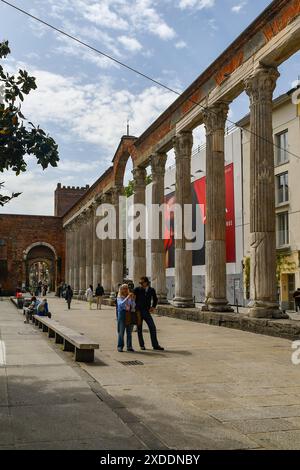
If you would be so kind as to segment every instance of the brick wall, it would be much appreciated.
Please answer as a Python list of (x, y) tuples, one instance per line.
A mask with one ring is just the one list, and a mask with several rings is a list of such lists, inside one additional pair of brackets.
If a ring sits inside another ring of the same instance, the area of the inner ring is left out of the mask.
[(9, 295), (15, 292), (16, 287), (21, 287), (22, 282), (25, 278), (23, 257), (24, 259), (24, 250), (34, 243), (41, 242), (47, 243), (54, 247), (57, 254), (57, 275), (56, 282), (60, 282), (64, 279), (65, 261), (65, 235), (62, 226), (62, 219), (58, 217), (44, 216), (18, 215), (0, 215), (0, 283), (4, 292)]
[(58, 183), (54, 194), (55, 202), (54, 206), (55, 208), (55, 217), (62, 217), (83, 195), (89, 188), (88, 185), (84, 187), (79, 187), (61, 186), (61, 183)]

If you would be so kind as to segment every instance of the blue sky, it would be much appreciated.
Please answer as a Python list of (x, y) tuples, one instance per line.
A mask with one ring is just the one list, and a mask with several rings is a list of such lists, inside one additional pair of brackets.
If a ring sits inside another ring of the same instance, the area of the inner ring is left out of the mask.
[[(24, 191), (21, 196), (0, 211), (7, 213), (53, 214), (53, 192), (58, 181), (66, 185), (83, 185), (93, 183), (109, 165), (121, 137), (126, 132), (126, 120), (130, 118), (131, 134), (138, 136), (177, 97), (120, 67), (51, 30), (37, 23), (0, 2), (0, 38), (9, 40), (12, 53), (6, 63), (6, 68), (15, 72), (21, 66), (37, 77), (38, 90), (28, 97), (23, 108), (25, 114), (33, 123), (38, 123), (53, 136), (59, 145), (60, 163), (57, 169), (49, 169), (44, 172), (29, 158), (27, 173), (17, 177), (7, 172), (0, 178), (6, 181), (6, 190), (11, 191)], [(268, 0), (50, 0), (10, 0), (16, 5), (45, 20), (181, 92), (228, 46), (271, 1)], [(281, 76), (276, 91), (276, 95), (288, 90), (300, 73), (298, 53), (280, 68)], [(248, 99), (244, 94), (232, 104), (230, 118), (236, 121), (248, 111)], [(195, 144), (201, 140), (201, 133), (195, 132)]]

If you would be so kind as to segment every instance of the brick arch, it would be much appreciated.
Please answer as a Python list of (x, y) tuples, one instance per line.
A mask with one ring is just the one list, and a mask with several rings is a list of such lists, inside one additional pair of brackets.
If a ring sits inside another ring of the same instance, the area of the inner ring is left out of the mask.
[(39, 241), (33, 243), (26, 248), (23, 253), (24, 255), (24, 259), (28, 259), (27, 258), (29, 254), (32, 249), (40, 246), (44, 246), (50, 249), (52, 252), (54, 256), (55, 260), (57, 260), (57, 254), (56, 250), (50, 243), (44, 242), (39, 242)]
[(137, 151), (135, 147), (134, 143), (137, 139), (135, 137), (127, 136), (123, 136), (113, 159), (113, 184), (117, 186), (123, 186), (124, 176), (127, 163), (129, 158), (132, 157), (133, 166), (134, 168), (137, 158)]

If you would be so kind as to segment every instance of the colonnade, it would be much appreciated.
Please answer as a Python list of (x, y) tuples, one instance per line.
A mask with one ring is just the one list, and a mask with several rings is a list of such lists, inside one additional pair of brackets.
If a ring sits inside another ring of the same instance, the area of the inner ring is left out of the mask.
[[(245, 81), (245, 89), (250, 98), (251, 146), (250, 154), (251, 164), (250, 186), (251, 238), (251, 302), (249, 306), (249, 316), (264, 317), (280, 316), (276, 295), (275, 197), (274, 182), (274, 156), (272, 122), (272, 102), (273, 94), (279, 74), (276, 68), (261, 66)], [(217, 102), (203, 111), (203, 120), (206, 130), (206, 230), (205, 250), (206, 262), (206, 309), (213, 311), (230, 311), (226, 293), (226, 224), (224, 139), (226, 123), (230, 102)], [(82, 293), (90, 283), (95, 285), (101, 282), (107, 295), (113, 295), (123, 278), (123, 242), (118, 236), (116, 240), (98, 240), (95, 230), (95, 207), (92, 206), (67, 225), (67, 280), (73, 285), (76, 292)], [(176, 161), (176, 186), (175, 193), (176, 203), (182, 206), (192, 203), (191, 170), (191, 157), (193, 142), (193, 131), (188, 129), (179, 132), (173, 139)], [(175, 241), (175, 295), (173, 302), (176, 307), (194, 307), (192, 283), (192, 252), (186, 249), (187, 240), (183, 237)], [(159, 239), (151, 241), (152, 284), (155, 288), (161, 303), (166, 302), (166, 273), (165, 268), (163, 234)], [(167, 156), (165, 152), (159, 151), (153, 153), (146, 162), (151, 165), (152, 183), (152, 204), (164, 204), (164, 178)], [(133, 241), (133, 282), (137, 285), (141, 276), (146, 274), (146, 240), (142, 238)], [(133, 172), (134, 186), (134, 204), (145, 204), (146, 174), (146, 167), (135, 165)], [(119, 196), (122, 192), (122, 187), (113, 186), (98, 198), (98, 202), (113, 203), (118, 214), (119, 208)], [(184, 218), (175, 218), (175, 227), (184, 231)], [(121, 227), (116, 226), (117, 234)]]

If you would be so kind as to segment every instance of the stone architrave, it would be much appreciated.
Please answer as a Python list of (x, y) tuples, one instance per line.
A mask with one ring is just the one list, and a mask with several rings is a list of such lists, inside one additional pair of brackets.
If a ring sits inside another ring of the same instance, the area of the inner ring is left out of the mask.
[(225, 182), (225, 145), (224, 141), (225, 135), (225, 126), (228, 114), (229, 107), (228, 103), (220, 102), (206, 109), (203, 113), (203, 118), (206, 130), (206, 229), (205, 233), (206, 283), (206, 304), (205, 309), (222, 312), (233, 311), (228, 304), (226, 289), (226, 209)]
[(277, 299), (276, 266), (276, 226), (275, 203), (274, 158), (272, 115), (272, 99), (279, 73), (277, 69), (273, 67), (260, 66), (245, 82), (245, 89), (250, 99), (250, 222), (250, 291), (249, 316), (259, 318), (281, 318), (285, 315), (280, 311)]
[(112, 287), (111, 298), (113, 301), (116, 297), (116, 293), (118, 290), (118, 285), (123, 283), (124, 268), (123, 264), (123, 249), (122, 228), (119, 224), (120, 208), (120, 202), (119, 198), (123, 195), (124, 190), (122, 186), (115, 186), (112, 190), (112, 203), (115, 209), (116, 223), (116, 238), (112, 240)]
[(193, 136), (192, 131), (181, 131), (174, 139), (173, 143), (175, 151), (176, 163), (176, 192), (175, 194), (176, 204), (181, 206), (182, 210), (182, 220), (175, 215), (175, 233), (182, 233), (182, 236), (175, 239), (175, 296), (172, 303), (177, 307), (195, 307), (192, 288), (192, 251), (186, 249), (187, 240), (184, 231), (184, 206), (192, 204), (191, 169), (191, 155), (193, 143)]
[[(164, 233), (162, 229), (164, 220), (164, 214), (162, 214), (159, 223), (159, 239), (151, 239), (151, 282), (156, 291), (159, 303), (164, 304), (168, 303), (167, 299), (166, 278), (166, 259), (164, 245)], [(167, 159), (167, 153), (155, 153), (151, 158), (152, 186), (152, 205), (161, 206), (164, 204), (164, 185), (165, 167)], [(153, 219), (150, 223), (154, 223)]]
[[(146, 241), (143, 233), (141, 238), (134, 238), (133, 243), (133, 281), (135, 286), (138, 286), (141, 277), (146, 275)], [(146, 169), (141, 167), (137, 167), (132, 170), (134, 181), (134, 205), (145, 205), (146, 171)]]

